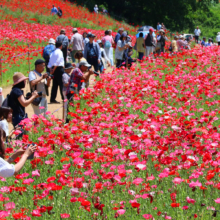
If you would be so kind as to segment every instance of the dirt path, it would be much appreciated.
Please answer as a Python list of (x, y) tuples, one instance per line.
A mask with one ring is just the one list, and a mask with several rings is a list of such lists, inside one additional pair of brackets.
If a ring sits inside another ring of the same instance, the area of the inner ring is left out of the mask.
[[(61, 96), (59, 91), (59, 89), (57, 93), (57, 97), (56, 100), (61, 103), (59, 104), (50, 104), (50, 96), (47, 96), (48, 106), (48, 111), (52, 113), (57, 118), (62, 119), (63, 115), (63, 110), (62, 105), (63, 107)], [(89, 80), (89, 88), (93, 88), (95, 84), (96, 78), (96, 76), (92, 74)], [(31, 118), (34, 113), (33, 109), (31, 105), (30, 105), (26, 107), (25, 110), (28, 115), (29, 118)], [(11, 91), (12, 86), (8, 86), (8, 87), (3, 88), (3, 94), (5, 98)], [(24, 88), (24, 93), (25, 95), (28, 91), (29, 93), (29, 85), (26, 85), (25, 90)], [(12, 124), (9, 124), (9, 130), (12, 130), (13, 127)], [(113, 69), (109, 68), (105, 71), (108, 72), (109, 72)], [(51, 94), (51, 88), (50, 86), (49, 91)], [(57, 111), (55, 110), (60, 109)], [(57, 112), (54, 112), (55, 111)]]

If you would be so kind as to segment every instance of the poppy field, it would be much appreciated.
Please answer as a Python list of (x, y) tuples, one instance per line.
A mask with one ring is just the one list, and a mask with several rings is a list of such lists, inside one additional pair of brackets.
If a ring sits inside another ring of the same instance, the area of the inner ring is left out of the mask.
[(22, 144), (35, 143), (39, 146), (34, 159), (27, 163), (20, 174), (12, 178), (5, 179), (1, 178), (0, 196), (1, 204), (0, 219), (7, 219), (142, 219), (218, 219), (220, 201), (219, 164), (220, 152), (219, 133), (220, 75), (218, 58), (220, 50), (217, 46), (207, 48), (196, 47), (191, 50), (183, 51), (174, 56), (165, 53), (162, 57), (150, 58), (134, 66), (129, 70), (125, 69), (117, 70), (102, 75), (93, 90), (82, 90), (79, 96), (75, 96), (69, 115), (71, 122), (65, 125), (48, 112), (46, 117), (41, 116), (23, 120), (26, 132), (22, 139), (7, 147), (6, 152), (9, 154)]

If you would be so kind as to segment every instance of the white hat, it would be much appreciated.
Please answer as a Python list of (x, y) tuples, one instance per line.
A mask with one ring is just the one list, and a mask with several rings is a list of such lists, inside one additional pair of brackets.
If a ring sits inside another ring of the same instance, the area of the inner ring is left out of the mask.
[(54, 44), (55, 46), (55, 41), (52, 37), (49, 41), (49, 44)]
[(83, 66), (90, 67), (92, 66), (86, 61), (81, 61), (79, 64), (79, 66)]
[(72, 32), (77, 32), (78, 31), (77, 28), (73, 28)]
[(218, 32), (218, 35), (220, 35), (220, 32)]
[(183, 35), (179, 35), (179, 39), (185, 38), (183, 36)]
[(100, 40), (95, 41), (99, 44), (103, 42)]

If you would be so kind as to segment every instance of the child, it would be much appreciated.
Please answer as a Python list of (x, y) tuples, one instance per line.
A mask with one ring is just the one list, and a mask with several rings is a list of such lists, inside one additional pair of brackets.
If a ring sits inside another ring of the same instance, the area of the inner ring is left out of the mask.
[(7, 139), (11, 137), (11, 133), (9, 136), (9, 132), (8, 123), (12, 123), (12, 112), (13, 112), (11, 108), (4, 107), (0, 107), (0, 128), (1, 128), (5, 131), (6, 135), (6, 137)]

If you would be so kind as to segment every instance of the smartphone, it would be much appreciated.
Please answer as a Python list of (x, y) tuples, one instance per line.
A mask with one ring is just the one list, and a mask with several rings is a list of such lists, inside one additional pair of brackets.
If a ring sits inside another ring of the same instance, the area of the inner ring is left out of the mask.
[[(27, 159), (32, 160), (34, 159), (34, 153), (27, 158)], [(32, 146), (36, 145), (33, 143), (31, 145), (30, 143), (27, 147), (27, 148), (32, 145)]]

